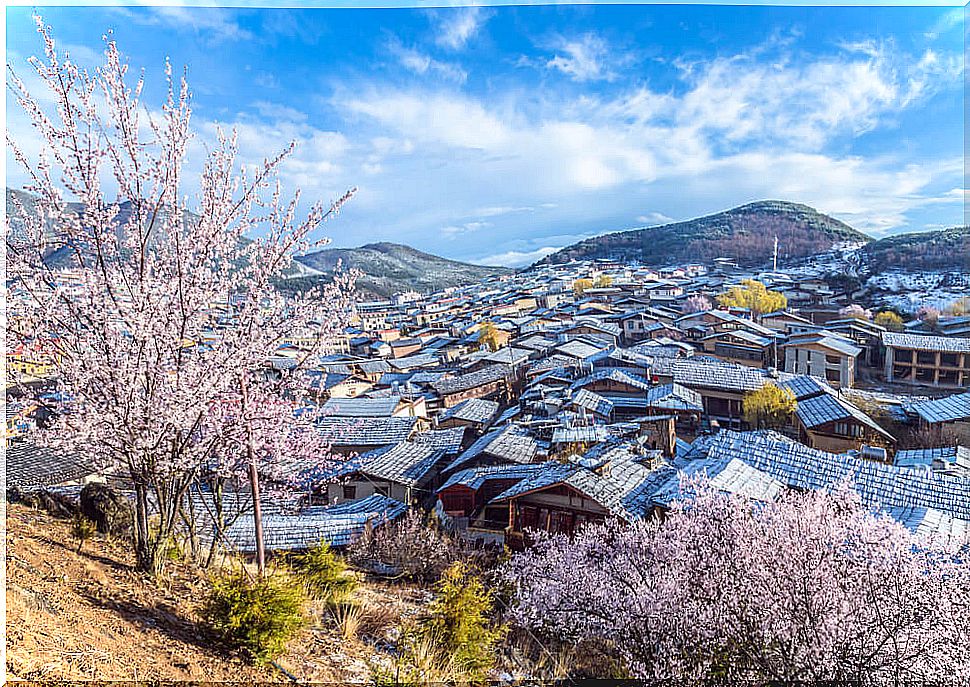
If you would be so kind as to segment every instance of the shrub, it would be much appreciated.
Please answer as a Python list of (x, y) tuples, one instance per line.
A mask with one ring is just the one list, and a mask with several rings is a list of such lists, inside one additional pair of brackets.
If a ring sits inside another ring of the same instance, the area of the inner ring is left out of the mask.
[(302, 553), (286, 559), (287, 565), (310, 598), (323, 601), (329, 605), (339, 604), (347, 600), (357, 587), (357, 581), (352, 575), (343, 559), (334, 553), (327, 542), (321, 541), (318, 545)]
[(484, 679), (494, 660), (494, 647), (504, 633), (504, 628), (492, 626), (489, 616), (493, 608), (492, 595), (464, 563), (456, 562), (447, 569), (437, 585), (436, 596), (429, 609), (429, 615), (420, 621), (421, 634), (438, 637), (442, 650), (455, 657), (459, 665), (474, 679)]
[(495, 662), (495, 648), (507, 629), (493, 622), (490, 617), (493, 611), (493, 598), (480, 579), (472, 574), (467, 564), (456, 562), (447, 568), (436, 586), (436, 595), (426, 615), (404, 629), (401, 638), (398, 655), (391, 672), (386, 669), (373, 671), (375, 682), (382, 684), (424, 684), (484, 682)]
[(377, 530), (368, 531), (349, 548), (348, 557), (355, 565), (366, 568), (383, 567), (404, 578), (422, 581), (435, 581), (449, 565), (461, 556), (461, 546), (454, 538), (446, 534), (434, 522), (426, 522), (418, 511), (410, 511), (402, 518)]
[(72, 519), (70, 531), (71, 537), (77, 541), (77, 547), (76, 551), (80, 553), (84, 543), (93, 537), (96, 531), (96, 526), (91, 520), (80, 513), (76, 513)]
[(290, 640), (307, 623), (303, 610), (305, 596), (300, 585), (289, 577), (278, 573), (251, 580), (243, 571), (219, 576), (213, 580), (211, 593), (203, 610), (203, 617), (226, 641), (244, 650), (258, 663), (264, 663), (281, 654)]

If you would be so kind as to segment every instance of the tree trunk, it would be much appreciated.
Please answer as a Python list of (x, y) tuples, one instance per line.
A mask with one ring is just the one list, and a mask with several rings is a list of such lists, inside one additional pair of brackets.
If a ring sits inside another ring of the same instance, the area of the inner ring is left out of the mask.
[[(174, 528), (174, 522), (181, 503), (180, 499), (169, 499), (163, 498), (161, 502), (156, 504), (159, 512), (152, 514), (149, 500), (150, 486), (142, 478), (136, 478), (134, 486), (136, 500), (134, 529), (134, 549), (137, 569), (157, 577), (164, 571), (166, 548)], [(156, 497), (161, 497), (166, 487), (156, 489)], [(174, 508), (174, 512), (169, 511)]]
[(153, 545), (150, 534), (150, 515), (148, 503), (148, 485), (137, 479), (134, 486), (136, 503), (133, 533), (133, 542), (137, 568), (142, 571), (154, 575), (160, 574), (162, 567), (162, 562), (157, 552), (157, 546)]

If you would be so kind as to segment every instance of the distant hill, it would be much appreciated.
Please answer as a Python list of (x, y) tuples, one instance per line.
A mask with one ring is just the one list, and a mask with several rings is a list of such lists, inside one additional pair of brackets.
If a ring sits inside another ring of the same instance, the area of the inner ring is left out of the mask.
[(585, 240), (549, 255), (537, 264), (551, 264), (567, 262), (573, 259), (589, 259), (606, 258), (638, 261), (644, 264), (657, 265), (689, 261), (709, 261), (718, 257), (730, 258), (743, 265), (759, 265), (771, 258), (774, 240), (778, 236), (780, 258), (796, 258), (812, 255), (830, 248), (836, 243), (872, 240), (848, 225), (805, 205), (782, 201), (759, 201), (697, 219), (607, 234)]
[(970, 271), (970, 225), (935, 231), (900, 234), (869, 243), (862, 250), (862, 258), (872, 273), (878, 273), (891, 268), (902, 268), (910, 271), (960, 269)]
[[(376, 243), (352, 249), (327, 249), (298, 257), (281, 276), (290, 288), (299, 289), (320, 280), (330, 278), (339, 259), (345, 269), (356, 268), (364, 274), (357, 282), (357, 290), (367, 297), (385, 297), (397, 292), (411, 290), (427, 292), (453, 286), (474, 283), (487, 277), (511, 272), (504, 268), (473, 265), (455, 261), (428, 254), (403, 245), (388, 243)], [(36, 212), (36, 197), (28, 193), (7, 188), (6, 193), (7, 216), (11, 218), (14, 239), (22, 232), (13, 202), (16, 197), (28, 212)], [(53, 268), (72, 267), (75, 263), (74, 250), (65, 246), (47, 254), (45, 262)], [(118, 216), (123, 223), (130, 211), (127, 203), (123, 203)], [(187, 212), (187, 221), (193, 221), (196, 216)], [(50, 227), (51, 238), (56, 237), (56, 230)], [(79, 212), (80, 206), (70, 205), (71, 209)]]
[(385, 298), (397, 292), (411, 290), (426, 293), (449, 287), (475, 283), (489, 277), (510, 273), (508, 268), (480, 266), (456, 261), (425, 253), (405, 245), (383, 242), (349, 249), (328, 249), (298, 257), (298, 263), (327, 275), (332, 274), (339, 261), (343, 270), (356, 269), (363, 273), (357, 284), (358, 291)]

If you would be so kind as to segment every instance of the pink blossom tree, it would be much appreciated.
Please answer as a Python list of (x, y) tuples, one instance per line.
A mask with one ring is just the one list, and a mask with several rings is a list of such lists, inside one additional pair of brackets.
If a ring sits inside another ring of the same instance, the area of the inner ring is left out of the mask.
[(693, 294), (686, 299), (683, 304), (681, 310), (683, 314), (690, 314), (709, 311), (713, 308), (712, 302), (705, 296), (701, 294)]
[[(352, 278), (345, 275), (303, 294), (283, 294), (278, 281), (295, 254), (320, 245), (314, 230), (337, 213), (351, 192), (330, 204), (317, 203), (298, 217), (299, 192), (285, 199), (279, 177), (280, 166), (293, 146), (252, 168), (238, 162), (235, 135), (220, 132), (205, 154), (193, 204), (184, 171), (192, 141), (190, 95), (186, 78), (176, 79), (166, 64), (167, 98), (154, 113), (141, 102), (144, 76), (131, 83), (127, 63), (108, 36), (102, 65), (91, 74), (56, 49), (50, 29), (37, 19), (46, 57), (29, 61), (48, 94), (33, 94), (9, 66), (8, 87), (33, 124), (42, 152), (31, 156), (7, 133), (8, 146), (30, 180), (25, 189), (38, 197), (30, 211), (16, 200), (8, 221), (7, 268), (21, 292), (18, 326), (8, 328), (8, 340), (42, 333), (56, 338), (56, 379), (70, 404), (63, 408), (51, 440), (65, 444), (127, 477), (135, 500), (134, 550), (140, 569), (159, 573), (188, 490), (214, 456), (239, 445), (239, 425), (248, 433), (244, 452), (252, 475), (283, 457), (314, 456), (319, 447), (306, 431), (290, 422), (268, 428), (259, 422), (273, 394), (298, 399), (299, 371), (314, 358), (312, 345), (280, 379), (268, 380), (265, 361), (283, 342), (295, 338), (325, 343), (345, 327), (352, 307)], [(228, 398), (239, 401), (239, 424), (214, 422), (214, 409)], [(71, 255), (72, 267), (58, 270), (50, 257)], [(258, 482), (251, 483), (258, 504)], [(268, 414), (281, 420), (278, 408)]]
[(613, 652), (636, 677), (655, 680), (717, 678), (755, 683), (841, 681), (863, 684), (925, 681), (936, 675), (968, 674), (970, 659), (965, 649), (970, 641), (970, 566), (960, 558), (925, 548), (897, 522), (864, 509), (852, 491), (791, 493), (767, 504), (718, 493), (700, 483), (694, 499), (674, 506), (663, 520), (652, 519), (621, 528), (616, 522), (586, 527), (573, 537), (543, 535), (535, 547), (513, 557), (504, 572), (515, 591), (514, 619), (531, 630), (568, 642), (593, 641)]
[(846, 318), (852, 318), (866, 320), (872, 319), (872, 315), (871, 311), (858, 304), (851, 304), (844, 307), (839, 310), (839, 316)]

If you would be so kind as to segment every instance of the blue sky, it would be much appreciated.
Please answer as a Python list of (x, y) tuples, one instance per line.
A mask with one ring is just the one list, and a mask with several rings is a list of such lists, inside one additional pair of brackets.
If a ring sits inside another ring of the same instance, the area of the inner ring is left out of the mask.
[[(699, 216), (758, 199), (771, 198), (805, 202), (875, 236), (964, 223), (964, 9), (699, 6), (591, 6), (587, 5), (427, 9), (242, 9), (171, 7), (38, 8), (60, 44), (80, 62), (95, 65), (109, 27), (133, 66), (146, 68), (146, 101), (159, 102), (165, 56), (177, 67), (187, 66), (194, 95), (193, 124), (200, 142), (212, 139), (217, 125), (237, 127), (242, 152), (259, 161), (295, 138), (300, 146), (285, 167), (284, 182), (312, 198), (331, 199), (353, 185), (361, 190), (326, 232), (340, 248), (387, 239), (459, 260), (519, 266), (590, 235)], [(27, 75), (25, 57), (41, 52), (28, 7), (7, 9), (7, 59), (21, 75)], [(29, 143), (31, 132), (7, 94), (7, 128), (15, 138)], [(8, 186), (23, 182), (7, 155)]]

